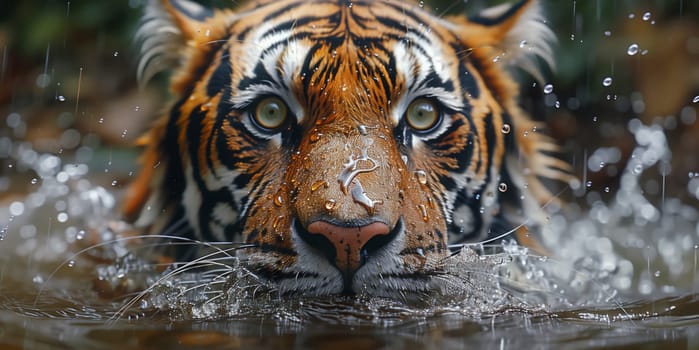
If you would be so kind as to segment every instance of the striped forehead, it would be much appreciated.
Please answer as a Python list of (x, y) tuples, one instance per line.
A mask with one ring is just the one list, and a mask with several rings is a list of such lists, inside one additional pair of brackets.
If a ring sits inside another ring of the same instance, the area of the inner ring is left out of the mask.
[[(444, 51), (452, 48), (443, 39), (445, 32), (441, 20), (412, 13), (409, 7), (414, 5), (378, 2), (357, 3), (351, 12), (343, 2), (339, 1), (332, 6), (309, 3), (299, 4), (284, 15), (268, 20), (270, 15), (261, 15), (249, 24), (245, 36), (238, 36), (235, 41), (242, 46), (240, 58), (233, 61), (240, 64), (241, 82), (246, 82), (232, 98), (232, 105), (238, 107), (244, 106), (257, 97), (268, 94), (280, 94), (287, 98), (291, 108), (300, 112), (301, 108), (293, 96), (294, 79), (309, 78), (313, 76), (318, 65), (337, 66), (339, 62), (348, 63), (347, 50), (334, 50), (351, 42), (356, 56), (366, 54), (364, 64), (382, 65), (388, 76), (381, 78), (391, 80), (391, 86), (396, 87), (396, 81), (401, 81), (400, 98), (393, 105), (395, 112), (391, 116), (395, 124), (411, 99), (421, 96), (432, 96), (451, 109), (459, 109), (463, 103), (454, 90), (458, 62), (445, 60), (444, 57), (451, 57)], [(373, 55), (383, 55), (383, 59), (374, 59), (371, 53), (361, 52), (363, 48), (381, 47), (381, 52), (374, 52)], [(347, 14), (357, 12), (353, 22), (344, 20), (339, 14), (343, 12)], [(385, 12), (399, 11), (400, 22)], [(440, 26), (440, 34), (434, 27), (430, 27), (426, 22)], [(357, 76), (344, 78), (363, 79)], [(371, 28), (367, 27), (365, 23), (371, 23)], [(362, 77), (372, 79), (377, 77)]]

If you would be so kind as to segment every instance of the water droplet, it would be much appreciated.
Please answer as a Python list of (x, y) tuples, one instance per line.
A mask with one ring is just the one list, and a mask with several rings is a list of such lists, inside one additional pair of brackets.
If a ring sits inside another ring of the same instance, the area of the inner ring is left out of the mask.
[(336, 201), (333, 199), (329, 199), (325, 202), (325, 206), (324, 204), (326, 210), (330, 211), (334, 209), (336, 205)]
[(43, 277), (41, 275), (37, 275), (33, 277), (32, 280), (35, 284), (42, 284), (44, 281)]
[(275, 229), (279, 226), (284, 218), (283, 214), (275, 218), (272, 224), (272, 228)]
[(102, 117), (100, 117), (98, 121), (98, 123), (103, 124), (104, 122), (104, 118)]
[(424, 1), (419, 1), (418, 5), (420, 8), (424, 8)]
[(58, 214), (57, 217), (58, 222), (63, 223), (65, 223), (68, 219), (69, 218), (67, 213), (63, 212), (62, 212)]
[(528, 44), (529, 43), (525, 40), (523, 40), (519, 43), (519, 47), (521, 48), (525, 48)]
[(549, 94), (553, 92), (553, 85), (551, 84), (547, 84), (544, 86), (544, 90), (543, 90), (545, 94)]
[(587, 181), (586, 183), (586, 187), (590, 188), (591, 186), (592, 188), (592, 181)]
[(611, 85), (612, 83), (612, 78), (610, 77), (605, 77), (602, 82), (605, 87), (607, 87)]
[(30, 182), (30, 183), (34, 185), (35, 184), (37, 184), (38, 180), (37, 178), (32, 178)]
[(124, 129), (121, 135), (122, 138), (125, 138), (128, 132), (128, 130), (126, 129)]
[(117, 185), (118, 183), (118, 181), (117, 180), (113, 180), (111, 183), (111, 187), (112, 185), (113, 187)]
[(85, 235), (85, 231), (83, 230), (79, 230), (76, 234), (76, 240), (80, 240), (84, 239)]
[(422, 218), (424, 222), (428, 222), (429, 220), (429, 218), (426, 206), (424, 204), (420, 204), (418, 205), (417, 206), (418, 210), (420, 210)]
[(634, 43), (630, 45), (627, 50), (627, 54), (631, 56), (636, 55), (639, 51), (639, 45)]
[(635, 14), (634, 13), (630, 13), (628, 16), (629, 19), (633, 19), (635, 18)]
[(58, 95), (56, 99), (60, 102), (64, 102), (66, 100), (65, 96), (61, 95)]
[(695, 96), (692, 100), (693, 103), (699, 103), (699, 95)]
[(633, 169), (633, 173), (636, 174), (640, 174), (642, 172), (643, 168), (641, 164), (637, 164)]
[(311, 143), (315, 143), (315, 142), (319, 141), (323, 134), (321, 133), (312, 133), (309, 138), (309, 139)]
[(117, 52), (116, 50), (113, 54), (114, 57), (117, 57), (119, 54), (118, 50)]
[(75, 266), (75, 262), (74, 260), (70, 260), (69, 262), (68, 260), (67, 267), (71, 268)]
[(508, 188), (507, 184), (503, 182), (499, 184), (498, 189), (501, 192), (506, 192)]
[(651, 13), (649, 12), (645, 12), (642, 16), (643, 21), (648, 21), (651, 17)]
[(317, 180), (312, 184), (310, 188), (312, 193), (316, 191), (322, 187), (326, 188), (328, 187), (328, 183), (324, 180)]
[(605, 31), (604, 34), (605, 36), (610, 37), (612, 33), (610, 32), (612, 31)]
[(604, 190), (605, 193), (609, 193), (610, 191), (610, 187), (605, 187)]
[(661, 272), (658, 270), (659, 271), (655, 271), (654, 275), (655, 277), (659, 277), (661, 276)]
[(277, 207), (281, 207), (283, 205), (284, 201), (284, 200), (281, 194), (277, 194), (274, 198), (273, 202)]
[(139, 112), (141, 109), (141, 107), (137, 105), (137, 106), (134, 107), (134, 111), (137, 112)]
[(423, 185), (426, 185), (427, 181), (427, 176), (425, 171), (422, 170), (418, 170), (414, 172), (416, 177), (417, 178), (419, 183)]
[(511, 130), (511, 126), (508, 124), (503, 124), (503, 126), (501, 128), (501, 132), (504, 134), (509, 134)]

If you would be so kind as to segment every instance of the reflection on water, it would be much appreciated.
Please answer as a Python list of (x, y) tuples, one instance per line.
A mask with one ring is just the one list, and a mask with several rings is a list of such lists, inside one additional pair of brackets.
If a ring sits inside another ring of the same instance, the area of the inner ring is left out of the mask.
[[(245, 262), (235, 258), (236, 245), (205, 247), (203, 258), (180, 264), (159, 260), (152, 249), (164, 243), (157, 237), (131, 236), (128, 227), (117, 220), (114, 193), (91, 183), (91, 171), (85, 163), (67, 164), (54, 155), (36, 153), (28, 144), (2, 138), (0, 154), (12, 175), (36, 174), (27, 183), (29, 195), (9, 199), (0, 209), (0, 260), (0, 345), (30, 348), (45, 346), (91, 347), (180, 348), (203, 346), (230, 348), (266, 347), (305, 348), (348, 347), (377, 348), (461, 348), (465, 346), (515, 348), (527, 346), (564, 344), (571, 347), (612, 346), (634, 343), (699, 348), (699, 309), (697, 263), (699, 228), (697, 210), (675, 198), (663, 198), (659, 204), (650, 203), (638, 186), (641, 175), (654, 166), (666, 172), (671, 158), (662, 129), (633, 120), (628, 124), (637, 144), (612, 201), (607, 204), (592, 192), (587, 194), (590, 210), (550, 208), (549, 222), (540, 234), (551, 255), (542, 257), (511, 241), (495, 246), (468, 246), (450, 258), (442, 290), (401, 301), (364, 296), (313, 298), (279, 296), (245, 268)], [(614, 151), (593, 152), (592, 163), (613, 161)], [(168, 244), (195, 244), (186, 240)]]

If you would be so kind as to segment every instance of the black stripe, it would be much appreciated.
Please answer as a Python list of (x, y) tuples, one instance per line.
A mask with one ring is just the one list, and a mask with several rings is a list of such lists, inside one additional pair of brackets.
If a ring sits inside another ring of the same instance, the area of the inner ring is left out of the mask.
[(207, 84), (207, 94), (209, 97), (213, 97), (225, 88), (226, 86), (230, 86), (230, 82), (232, 77), (232, 70), (230, 62), (230, 57), (227, 51), (229, 50), (228, 45), (224, 45), (220, 51), (221, 55), (219, 63), (216, 68), (212, 74), (208, 83)]
[[(469, 60), (465, 57), (460, 61), (459, 68), (459, 81), (463, 92), (467, 92), (473, 99), (477, 99), (480, 95), (480, 91), (477, 84), (476, 80), (474, 78), (473, 73), (468, 70), (466, 63)], [(457, 56), (462, 52), (466, 52), (468, 50), (460, 43), (455, 43), (451, 45), (451, 46)]]

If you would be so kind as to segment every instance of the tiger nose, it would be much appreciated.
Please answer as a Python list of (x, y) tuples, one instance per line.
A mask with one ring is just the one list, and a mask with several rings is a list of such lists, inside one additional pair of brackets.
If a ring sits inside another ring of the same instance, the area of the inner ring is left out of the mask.
[[(381, 239), (371, 241), (375, 238), (389, 235), (390, 231), (389, 226), (381, 222), (373, 222), (369, 224), (361, 226), (338, 226), (325, 221), (315, 221), (308, 226), (308, 233), (324, 237), (334, 248), (334, 258), (336, 267), (341, 271), (345, 278), (350, 278), (364, 263), (369, 252), (379, 248), (369, 242), (376, 242), (379, 247), (387, 242)], [(332, 260), (333, 252), (326, 252), (327, 256)]]

